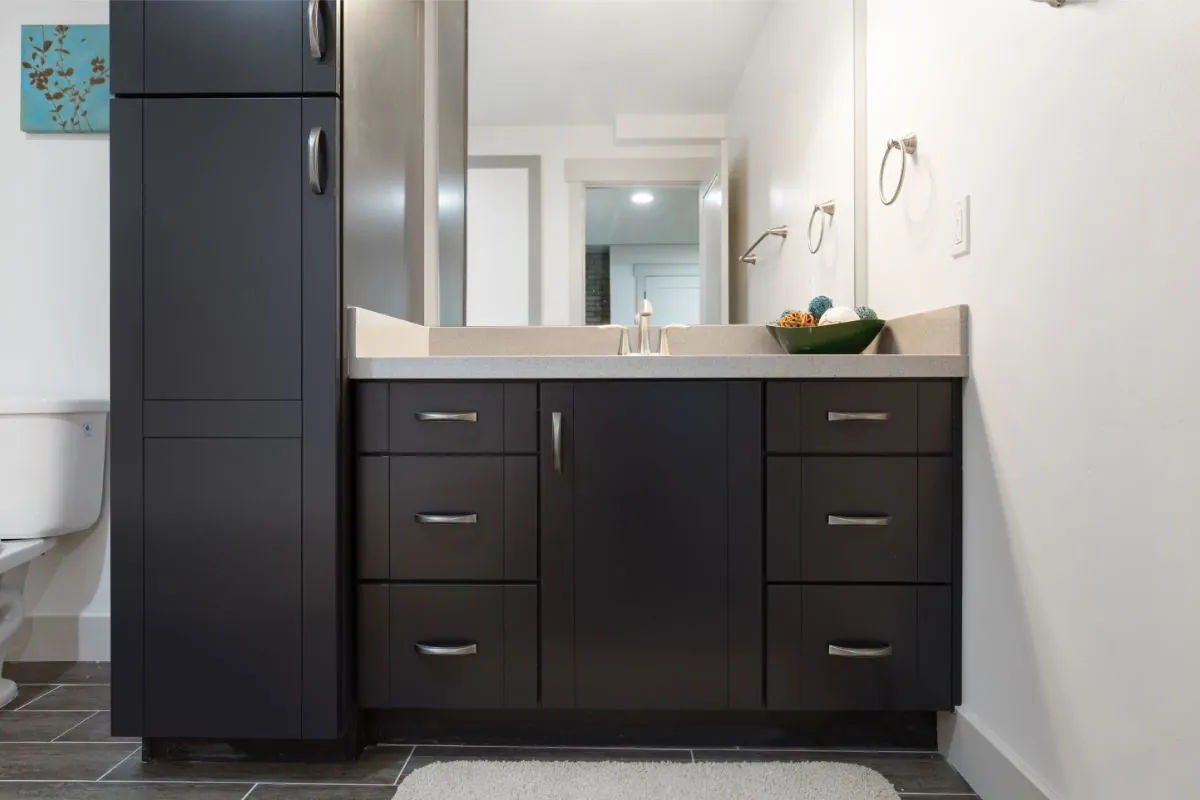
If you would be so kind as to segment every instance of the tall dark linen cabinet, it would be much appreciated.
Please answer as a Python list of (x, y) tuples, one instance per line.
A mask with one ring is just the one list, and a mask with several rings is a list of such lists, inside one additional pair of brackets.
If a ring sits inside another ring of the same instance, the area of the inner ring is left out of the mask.
[[(419, 257), (423, 187), (422, 7), (408, 0), (190, 0), (112, 0), (111, 283), (113, 605), (113, 729), (116, 734), (146, 737), (329, 741), (350, 736), (356, 723), (351, 684), (350, 536), (347, 527), (342, 308), (352, 304), (419, 321), (424, 293)], [(393, 75), (387, 94), (369, 94), (368, 73)]]

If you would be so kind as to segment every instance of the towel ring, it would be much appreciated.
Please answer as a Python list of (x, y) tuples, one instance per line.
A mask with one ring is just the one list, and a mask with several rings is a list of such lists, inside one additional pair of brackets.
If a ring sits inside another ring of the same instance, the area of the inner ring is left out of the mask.
[(831, 222), (835, 212), (835, 201), (831, 200), (814, 206), (808, 225), (808, 247), (810, 253), (815, 254), (819, 251), (822, 245), (827, 221), (823, 215), (820, 219), (821, 223), (819, 236), (815, 246), (813, 245), (812, 232), (812, 227), (813, 223), (821, 212), (828, 216)]
[[(915, 155), (917, 148), (917, 135), (910, 134), (899, 140), (893, 139), (888, 141), (881, 167), (879, 177), (879, 183), (880, 199), (886, 207), (895, 203), (901, 192), (905, 180), (907, 156)], [(900, 151), (901, 155), (901, 173), (895, 190), (889, 200), (884, 188), (884, 177), (888, 160), (893, 149)]]

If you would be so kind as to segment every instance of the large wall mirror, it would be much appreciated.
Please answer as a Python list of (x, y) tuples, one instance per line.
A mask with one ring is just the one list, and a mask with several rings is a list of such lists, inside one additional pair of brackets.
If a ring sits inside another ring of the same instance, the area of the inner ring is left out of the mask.
[[(641, 298), (652, 300), (655, 324), (761, 322), (822, 293), (846, 305), (855, 300), (855, 0), (469, 0), (466, 17), (465, 274), (441, 278), (442, 324), (503, 325), (633, 324)], [(739, 259), (765, 229), (788, 226), (788, 237), (772, 236), (758, 246), (753, 266)], [(813, 215), (814, 206), (833, 201), (835, 213)]]

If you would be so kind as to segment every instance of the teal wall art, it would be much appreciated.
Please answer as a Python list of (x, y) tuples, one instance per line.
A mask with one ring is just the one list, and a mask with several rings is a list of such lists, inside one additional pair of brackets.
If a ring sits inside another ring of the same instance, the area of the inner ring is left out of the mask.
[(21, 130), (30, 133), (100, 133), (109, 131), (109, 25), (24, 25), (21, 29), (22, 46)]

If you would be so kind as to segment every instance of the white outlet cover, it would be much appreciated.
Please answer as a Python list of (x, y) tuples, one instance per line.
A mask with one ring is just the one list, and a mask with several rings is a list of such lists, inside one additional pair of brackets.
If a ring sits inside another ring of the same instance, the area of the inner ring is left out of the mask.
[(951, 252), (953, 257), (960, 257), (970, 253), (971, 241), (971, 210), (970, 195), (966, 195), (954, 205), (951, 229)]

